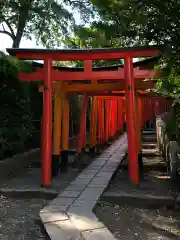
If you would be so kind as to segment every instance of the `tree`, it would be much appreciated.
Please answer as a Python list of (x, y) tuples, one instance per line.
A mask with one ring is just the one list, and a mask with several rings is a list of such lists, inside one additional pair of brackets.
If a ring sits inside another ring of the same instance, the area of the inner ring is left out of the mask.
[(129, 44), (129, 41), (134, 44), (145, 43), (165, 44), (178, 45), (180, 32), (179, 16), (180, 10), (180, 0), (166, 0), (162, 1), (158, 0), (150, 0), (152, 1), (144, 0), (118, 0), (120, 1), (112, 0), (105, 0), (103, 1), (97, 0), (93, 2), (96, 8), (96, 9), (101, 17), (101, 21), (105, 24), (115, 29), (116, 29), (116, 36), (119, 35), (126, 38), (127, 44)]
[(52, 0), (6, 0), (2, 6), (0, 10), (0, 33), (8, 35), (13, 41), (13, 47), (18, 48), (21, 40), (23, 36), (30, 40), (34, 35), (37, 41), (47, 47), (52, 47), (57, 46), (61, 44), (61, 40), (71, 32), (76, 24), (71, 8), (75, 13), (79, 12), (81, 13), (82, 23), (89, 20), (93, 13), (92, 8), (91, 2), (88, 0), (83, 1), (79, 0), (66, 0), (62, 1)]
[[(110, 34), (110, 30), (109, 32), (107, 27), (101, 23), (93, 22), (90, 27), (78, 27), (74, 33), (74, 36), (72, 37), (67, 36), (64, 41), (64, 43), (65, 47), (70, 48), (77, 48), (81, 49), (86, 48), (111, 48), (120, 47), (121, 45), (121, 39)], [(121, 60), (115, 60), (107, 60), (106, 61), (102, 60), (97, 61), (93, 61), (93, 66), (111, 66), (117, 64), (122, 64)], [(79, 61), (76, 65), (81, 66), (83, 66), (83, 62)]]

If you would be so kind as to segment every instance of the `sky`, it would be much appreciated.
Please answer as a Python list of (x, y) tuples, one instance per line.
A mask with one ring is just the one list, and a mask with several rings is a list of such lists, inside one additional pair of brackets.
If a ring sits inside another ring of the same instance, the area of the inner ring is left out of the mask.
[[(10, 37), (4, 34), (0, 34), (0, 51), (5, 51), (6, 48), (11, 48), (12, 46), (12, 41)], [(42, 46), (38, 46), (37, 47), (36, 42), (34, 38), (31, 42), (31, 40), (28, 40), (24, 38), (21, 40), (20, 47), (21, 48), (42, 48)]]

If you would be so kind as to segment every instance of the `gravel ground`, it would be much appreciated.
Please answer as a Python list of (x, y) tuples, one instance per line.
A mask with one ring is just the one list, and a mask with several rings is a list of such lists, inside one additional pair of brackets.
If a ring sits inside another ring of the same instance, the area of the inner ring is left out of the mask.
[(123, 206), (115, 205), (105, 202), (100, 202), (96, 208), (95, 212), (98, 217), (109, 229), (114, 235), (117, 239), (124, 240), (180, 240), (180, 213), (178, 210), (166, 209), (150, 209), (136, 208), (129, 206), (125, 205)]
[(29, 240), (48, 239), (43, 228), (40, 223), (39, 212), (44, 206), (48, 204), (48, 201), (43, 199), (12, 199), (8, 198), (8, 199), (2, 196), (0, 196), (0, 240)]
[[(0, 196), (0, 240), (38, 240), (42, 239), (45, 240), (49, 240), (48, 236), (47, 236), (40, 220), (39, 213), (41, 209), (48, 205), (48, 201), (44, 199), (34, 198), (32, 193), (32, 198), (23, 198), (23, 193), (21, 197), (14, 196), (14, 198), (8, 197)], [(26, 169), (19, 175), (10, 179), (5, 179), (0, 181), (0, 188), (4, 189), (12, 189), (12, 193), (15, 190), (25, 190), (24, 196), (26, 196), (26, 190), (37, 190), (42, 191), (42, 188), (40, 186), (40, 170), (39, 165), (33, 165)], [(70, 164), (67, 174), (61, 174), (52, 181), (53, 186), (52, 190), (55, 190), (59, 192), (64, 190), (68, 185), (72, 181), (76, 178), (79, 173), (92, 161), (92, 157), (85, 154), (82, 154), (81, 161), (77, 168), (74, 169)]]

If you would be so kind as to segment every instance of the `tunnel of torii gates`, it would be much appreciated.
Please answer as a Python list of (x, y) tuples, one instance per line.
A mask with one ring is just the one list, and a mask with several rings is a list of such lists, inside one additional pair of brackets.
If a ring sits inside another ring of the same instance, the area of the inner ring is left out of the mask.
[[(132, 183), (139, 184), (139, 163), (138, 159), (141, 151), (141, 132), (146, 122), (152, 120), (158, 115), (168, 110), (169, 106), (167, 99), (160, 97), (146, 90), (155, 88), (156, 79), (163, 75), (161, 72), (155, 70), (151, 67), (136, 66), (133, 62), (133, 58), (161, 56), (162, 51), (157, 47), (153, 46), (151, 47), (121, 48), (113, 49), (56, 50), (40, 49), (7, 49), (10, 55), (15, 56), (19, 59), (28, 60), (43, 60), (45, 64), (41, 67), (36, 67), (34, 72), (29, 73), (19, 72), (19, 79), (23, 81), (41, 81), (40, 91), (43, 95), (42, 135), (42, 186), (47, 187), (51, 185), (53, 162), (57, 172), (59, 167), (59, 159), (61, 154), (60, 170), (67, 170), (68, 158), (69, 122), (69, 113), (70, 109), (69, 102), (69, 96), (72, 94), (82, 95), (82, 106), (80, 120), (80, 132), (78, 136), (77, 152), (80, 153), (85, 146), (86, 138), (86, 117), (88, 98), (91, 98), (90, 125), (90, 130), (88, 142), (90, 148), (92, 148), (97, 144), (107, 143), (109, 138), (122, 131), (123, 124), (126, 120), (127, 127), (128, 145), (129, 175)], [(115, 59), (123, 59), (124, 63), (122, 66), (114, 68), (113, 67), (93, 68), (91, 63), (95, 60), (113, 60)], [(84, 67), (80, 69), (67, 67), (62, 70), (53, 67), (52, 61), (77, 61), (84, 60)], [(52, 126), (53, 103), (52, 98), (54, 94), (54, 125)]]

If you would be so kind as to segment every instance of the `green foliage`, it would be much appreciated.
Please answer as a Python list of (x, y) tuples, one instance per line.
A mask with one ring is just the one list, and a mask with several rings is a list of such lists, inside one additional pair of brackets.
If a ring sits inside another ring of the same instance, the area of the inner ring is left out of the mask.
[(34, 121), (35, 119), (40, 121), (41, 107), (41, 103), (37, 87), (31, 84), (22, 83), (18, 81), (17, 76), (19, 70), (26, 70), (28, 63), (19, 63), (16, 59), (2, 55), (0, 58), (0, 76), (1, 80), (0, 85), (0, 99), (1, 103), (0, 108), (0, 159), (13, 154), (26, 150), (33, 145), (32, 140), (33, 142), (35, 136), (37, 139), (37, 129), (40, 130)]
[(100, 16), (103, 23), (111, 27), (115, 30), (114, 32), (116, 36), (119, 35), (123, 37), (123, 35), (125, 40), (134, 44), (138, 43), (152, 43), (163, 44), (178, 45), (179, 39), (179, 23), (180, 0), (166, 0), (162, 1), (154, 0), (150, 1), (146, 0), (105, 0), (103, 1), (97, 0), (93, 1)]
[(42, 44), (46, 47), (52, 47), (61, 45), (61, 42), (64, 37), (70, 34), (76, 24), (75, 23), (73, 12), (77, 13), (81, 13), (82, 21), (88, 21), (93, 14), (91, 2), (89, 0), (85, 1), (77, 0), (66, 0), (62, 1), (52, 0), (7, 0), (3, 6), (0, 10), (0, 25), (1, 27), (0, 32), (8, 35), (12, 38), (13, 42), (13, 47), (19, 47), (22, 36), (27, 37), (25, 38), (30, 39), (34, 36), (38, 43)]
[[(94, 23), (89, 27), (77, 27), (73, 37), (66, 37), (64, 41), (64, 45), (68, 48), (72, 48), (76, 49), (76, 48), (80, 49), (89, 48), (113, 48), (120, 47), (121, 45), (121, 40), (119, 37), (115, 37), (111, 36), (107, 30), (107, 28), (104, 28), (104, 25)], [(99, 67), (100, 66), (111, 66), (117, 64), (122, 64), (121, 60), (114, 60), (108, 61), (110, 60), (103, 61), (105, 60), (101, 60), (97, 61), (93, 61), (93, 66)], [(83, 62), (79, 61), (76, 65), (77, 66), (83, 66)]]

